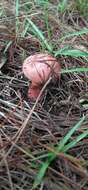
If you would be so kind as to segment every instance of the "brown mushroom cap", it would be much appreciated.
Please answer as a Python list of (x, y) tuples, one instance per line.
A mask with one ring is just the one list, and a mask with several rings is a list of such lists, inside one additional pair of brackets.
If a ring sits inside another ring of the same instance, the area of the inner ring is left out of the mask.
[(32, 85), (37, 86), (43, 84), (47, 81), (50, 76), (57, 78), (59, 78), (60, 66), (56, 59), (50, 55), (42, 53), (38, 54), (37, 54), (29, 56), (24, 62), (23, 65), (23, 72), (26, 77), (30, 80), (31, 80), (32, 84)]

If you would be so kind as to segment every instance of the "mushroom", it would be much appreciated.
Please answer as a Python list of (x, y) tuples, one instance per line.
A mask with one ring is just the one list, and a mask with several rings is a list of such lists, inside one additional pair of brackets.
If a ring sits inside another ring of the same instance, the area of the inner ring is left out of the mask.
[(43, 86), (49, 78), (49, 77), (53, 77), (52, 78), (57, 80), (59, 79), (60, 71), (60, 66), (56, 59), (52, 56), (46, 53), (39, 53), (32, 55), (27, 58), (26, 59), (23, 64), (23, 72), (26, 77), (31, 81), (31, 86), (29, 88), (28, 93), (28, 97), (35, 100), (38, 96)]

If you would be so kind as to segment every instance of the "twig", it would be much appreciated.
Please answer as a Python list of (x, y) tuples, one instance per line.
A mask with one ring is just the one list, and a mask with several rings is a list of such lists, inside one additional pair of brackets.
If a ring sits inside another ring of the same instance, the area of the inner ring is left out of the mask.
[[(27, 125), (33, 112), (34, 112), (34, 110), (42, 94), (46, 87), (50, 82), (51, 81), (51, 77), (50, 77), (45, 84), (41, 90), (39, 96), (37, 98), (35, 103), (32, 108), (27, 117), (23, 123), (21, 127), (17, 132), (16, 134), (16, 138), (14, 142), (13, 141), (12, 145), (8, 151), (5, 156), (5, 160), (7, 157), (11, 152), (15, 145), (18, 141), (20, 137)], [(3, 158), (0, 163), (0, 166), (2, 164), (3, 160)]]

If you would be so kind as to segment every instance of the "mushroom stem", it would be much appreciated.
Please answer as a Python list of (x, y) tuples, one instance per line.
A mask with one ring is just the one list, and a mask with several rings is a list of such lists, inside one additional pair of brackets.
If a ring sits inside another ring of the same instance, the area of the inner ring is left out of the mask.
[(28, 96), (30, 99), (34, 99), (35, 100), (38, 96), (42, 88), (41, 84), (40, 86), (33, 86), (32, 83), (28, 91)]

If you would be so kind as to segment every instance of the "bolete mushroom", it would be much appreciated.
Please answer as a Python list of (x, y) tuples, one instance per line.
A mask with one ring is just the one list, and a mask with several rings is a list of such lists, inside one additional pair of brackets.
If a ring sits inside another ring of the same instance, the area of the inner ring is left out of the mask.
[(42, 88), (45, 83), (49, 78), (50, 77), (54, 78), (54, 79), (58, 80), (60, 75), (60, 66), (56, 59), (52, 56), (46, 53), (39, 53), (32, 55), (27, 58), (26, 59), (23, 64), (23, 72), (26, 77), (31, 81), (31, 86), (29, 88), (28, 93), (28, 97), (35, 100), (38, 96)]

